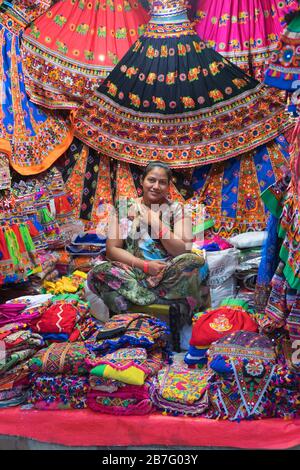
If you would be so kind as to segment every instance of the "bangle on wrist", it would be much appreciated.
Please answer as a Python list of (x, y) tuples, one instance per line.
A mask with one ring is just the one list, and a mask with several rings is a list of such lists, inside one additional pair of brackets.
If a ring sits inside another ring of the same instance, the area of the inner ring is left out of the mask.
[(143, 264), (143, 271), (146, 275), (149, 271), (149, 263), (148, 261), (144, 261)]

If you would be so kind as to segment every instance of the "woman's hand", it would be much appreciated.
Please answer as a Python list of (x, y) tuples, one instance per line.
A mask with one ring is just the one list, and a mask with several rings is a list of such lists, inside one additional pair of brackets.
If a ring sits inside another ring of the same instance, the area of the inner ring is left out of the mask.
[(148, 274), (152, 275), (156, 275), (158, 274), (166, 267), (166, 263), (161, 261), (148, 261)]

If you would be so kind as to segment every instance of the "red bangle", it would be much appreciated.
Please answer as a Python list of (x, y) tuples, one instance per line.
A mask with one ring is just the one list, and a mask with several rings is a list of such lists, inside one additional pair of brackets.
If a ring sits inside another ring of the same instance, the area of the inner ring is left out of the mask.
[(143, 266), (143, 271), (146, 275), (149, 271), (149, 263), (148, 261), (144, 261)]

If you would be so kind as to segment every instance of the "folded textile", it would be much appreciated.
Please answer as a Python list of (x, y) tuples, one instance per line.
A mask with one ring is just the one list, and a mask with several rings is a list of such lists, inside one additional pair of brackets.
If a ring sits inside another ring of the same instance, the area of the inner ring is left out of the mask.
[(214, 236), (206, 239), (202, 241), (197, 240), (199, 241), (194, 242), (193, 246), (197, 249), (203, 249), (207, 251), (217, 251), (224, 250), (230, 248), (232, 248), (232, 244), (231, 244), (225, 239), (217, 235)]
[(102, 354), (115, 351), (120, 348), (131, 346), (146, 348), (159, 347), (165, 347), (167, 343), (168, 331), (167, 325), (156, 318), (148, 315), (142, 314), (129, 313), (127, 314), (115, 315), (100, 329), (95, 338), (89, 342), (87, 347), (91, 350)]
[(73, 256), (70, 265), (70, 269), (72, 273), (76, 269), (87, 273), (95, 266), (101, 262), (105, 261), (105, 251), (103, 250), (100, 255), (96, 256), (81, 255)]
[(36, 353), (36, 349), (24, 349), (22, 350), (13, 352), (5, 351), (4, 357), (0, 356), (0, 376), (6, 372), (14, 368), (14, 366), (23, 362), (32, 357)]
[(97, 235), (97, 233), (91, 232), (88, 232), (78, 235), (72, 240), (72, 244), (77, 245), (101, 245), (99, 246), (105, 245), (106, 241), (106, 238), (102, 238)]
[(161, 350), (156, 350), (150, 353), (149, 354), (145, 348), (122, 348), (101, 358), (87, 360), (87, 364), (94, 367), (90, 370), (90, 374), (132, 385), (144, 385), (146, 379), (159, 371), (163, 365), (163, 354)]
[(208, 407), (208, 397), (206, 391), (208, 387), (208, 380), (212, 373), (206, 369), (204, 370), (191, 370), (182, 362), (177, 362), (166, 367), (159, 372), (156, 379), (154, 379), (150, 389), (150, 393), (151, 399), (155, 406), (170, 413), (195, 416), (203, 413)]
[(34, 349), (32, 348), (38, 349), (44, 346), (44, 341), (42, 337), (38, 334), (33, 333), (29, 330), (19, 330), (11, 333), (5, 336), (2, 340), (5, 346), (7, 352), (11, 353), (19, 350), (30, 349)]
[(91, 375), (90, 374), (89, 379), (90, 390), (98, 391), (107, 392), (111, 393), (116, 391), (120, 388), (121, 388), (127, 385), (123, 382), (119, 382), (119, 381), (101, 377), (99, 377), (95, 375)]
[(85, 359), (90, 355), (83, 342), (75, 342), (73, 343), (53, 343), (48, 347), (37, 352), (29, 361), (28, 366), (31, 372), (35, 372), (44, 373), (52, 375), (64, 374), (65, 375), (88, 375), (89, 369), (86, 365)]
[(63, 333), (69, 335), (74, 331), (76, 324), (82, 320), (82, 318), (86, 316), (89, 310), (89, 306), (87, 302), (83, 302), (77, 295), (60, 295), (56, 296), (53, 296), (49, 302), (39, 308), (40, 315), (37, 320), (31, 322), (31, 327), (33, 331), (40, 333), (55, 333), (59, 334)]
[(44, 333), (63, 333), (70, 334), (74, 329), (77, 318), (77, 310), (76, 306), (69, 303), (58, 302), (51, 305), (52, 306), (43, 307), (40, 318), (35, 322), (31, 324), (32, 329), (37, 332)]
[(10, 398), (1, 400), (0, 403), (0, 408), (4, 408), (13, 406), (17, 406), (22, 404), (26, 402), (27, 396), (27, 392), (23, 393), (20, 394), (20, 395)]
[(82, 245), (73, 245), (71, 244), (66, 247), (67, 252), (69, 253), (73, 256), (98, 256), (102, 254), (106, 250), (105, 246), (99, 247), (101, 246), (96, 246), (88, 245), (90, 246)]
[(18, 386), (10, 390), (0, 391), (0, 404), (4, 401), (19, 397), (22, 395), (24, 395), (28, 388), (29, 387), (20, 386)]
[(69, 340), (70, 342), (81, 341), (85, 341), (90, 338), (93, 334), (98, 332), (101, 328), (102, 324), (97, 321), (96, 319), (91, 316), (90, 310), (86, 315), (81, 317), (76, 324), (74, 329), (70, 335)]
[(23, 310), (26, 308), (26, 304), (22, 303), (18, 303), (16, 304), (0, 304), (0, 327), (5, 325), (9, 323), (18, 323), (25, 322), (29, 319), (33, 317), (39, 316), (33, 312), (33, 316), (29, 315)]
[(88, 392), (87, 399), (88, 407), (95, 411), (108, 414), (121, 415), (144, 415), (150, 413), (153, 407), (149, 394), (149, 386), (147, 384), (143, 386), (138, 386), (128, 385), (117, 391), (110, 393), (92, 390)]
[(64, 342), (68, 341), (70, 336), (68, 334), (64, 333), (41, 333), (42, 338), (49, 343), (50, 342)]
[(229, 242), (234, 246), (240, 249), (246, 248), (257, 247), (262, 246), (267, 237), (267, 232), (265, 231), (255, 231), (257, 232), (252, 232), (242, 233), (237, 235), (230, 238), (229, 237)]
[(34, 409), (50, 411), (74, 409), (82, 409), (87, 408), (87, 398), (85, 394), (81, 396), (75, 397), (71, 400), (64, 400), (58, 397), (53, 399), (52, 401), (47, 401), (47, 399), (36, 400), (32, 405)]
[(89, 382), (87, 377), (79, 377), (74, 375), (70, 376), (65, 376), (61, 375), (53, 376), (46, 374), (40, 374), (34, 373), (30, 375), (30, 385), (31, 385), (28, 396), (28, 403), (33, 404), (35, 408), (42, 409), (57, 409), (80, 408), (86, 408), (86, 396), (89, 389)]
[(265, 403), (265, 414), (266, 416), (282, 418), (295, 418), (300, 417), (300, 372), (292, 372), (286, 365), (276, 364), (267, 392), (267, 403)]
[(232, 333), (213, 344), (209, 350), (209, 366), (215, 373), (210, 380), (209, 393), (210, 402), (215, 411), (214, 417), (225, 418), (232, 420), (251, 418), (257, 419), (268, 416), (268, 401), (273, 398), (268, 396), (268, 388), (275, 370), (275, 363), (276, 357), (273, 344), (266, 336), (251, 332), (240, 331)]
[(189, 346), (188, 352), (186, 354), (184, 358), (184, 362), (190, 366), (195, 365), (204, 366), (207, 362), (207, 353), (208, 349), (207, 347), (203, 347), (203, 348), (199, 347)]
[(29, 374), (27, 366), (22, 363), (17, 365), (12, 369), (7, 371), (2, 375), (0, 375), (0, 391), (6, 391), (14, 389), (15, 387), (22, 386), (27, 387), (29, 384), (29, 380), (28, 378)]
[(43, 305), (49, 301), (53, 296), (52, 294), (39, 294), (35, 295), (23, 296), (13, 299), (12, 299), (5, 304), (5, 305), (16, 304), (25, 304), (27, 309), (28, 308), (39, 307)]
[(2, 340), (6, 337), (15, 332), (19, 330), (24, 330), (28, 328), (28, 324), (23, 322), (19, 322), (21, 323), (7, 323), (4, 325), (0, 326), (0, 340)]

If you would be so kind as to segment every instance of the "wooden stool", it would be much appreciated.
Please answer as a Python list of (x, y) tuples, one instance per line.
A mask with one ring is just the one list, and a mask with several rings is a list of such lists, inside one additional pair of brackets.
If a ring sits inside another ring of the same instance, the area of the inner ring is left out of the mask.
[(175, 303), (166, 304), (153, 304), (145, 306), (140, 306), (136, 305), (129, 308), (127, 312), (134, 313), (142, 313), (150, 315), (157, 316), (169, 315), (169, 325), (171, 333), (171, 338), (173, 349), (176, 353), (181, 351), (180, 342), (180, 321), (179, 323), (180, 311), (179, 306)]

